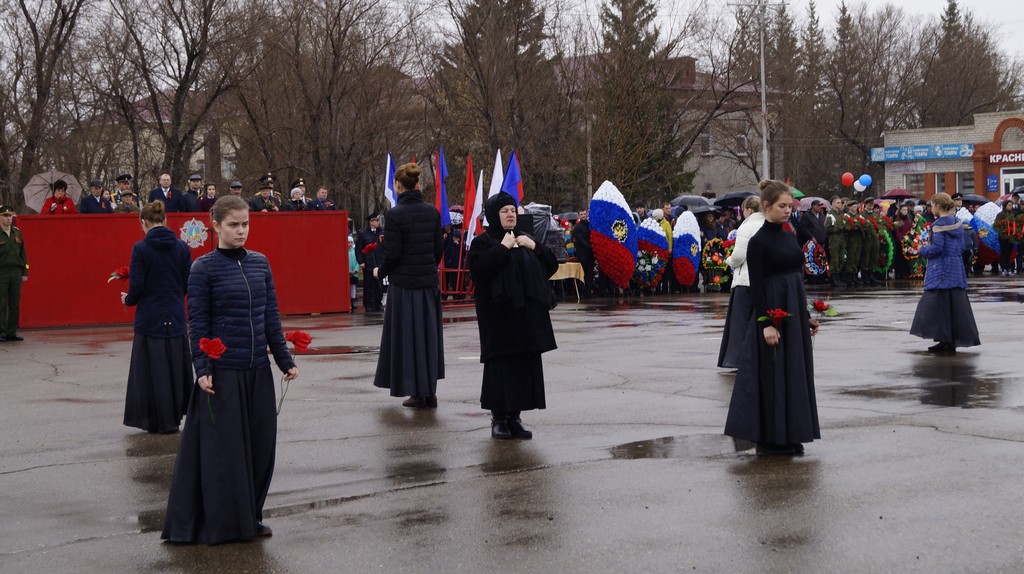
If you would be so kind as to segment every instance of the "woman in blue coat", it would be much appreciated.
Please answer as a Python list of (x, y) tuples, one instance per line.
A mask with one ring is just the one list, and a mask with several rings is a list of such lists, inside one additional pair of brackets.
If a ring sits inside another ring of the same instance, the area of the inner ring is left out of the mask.
[(979, 334), (966, 291), (967, 287), (966, 275), (962, 259), (964, 248), (964, 233), (962, 225), (955, 216), (955, 204), (947, 193), (938, 193), (931, 200), (933, 213), (939, 216), (929, 228), (929, 242), (920, 249), (920, 257), (927, 259), (923, 294), (917, 307), (910, 333), (922, 338), (931, 339), (937, 343), (927, 350), (932, 353), (943, 354), (956, 354), (956, 347), (967, 347), (980, 345)]
[[(243, 248), (249, 231), (248, 204), (236, 195), (218, 199), (211, 211), (212, 224), (219, 237), (219, 248), (194, 262), (188, 285), (189, 325), (193, 362), (198, 380), (191, 397), (175, 465), (162, 538), (174, 542), (211, 544), (271, 535), (271, 529), (262, 523), (262, 512), (273, 473), (276, 444), (276, 423), (274, 377), (267, 352), (268, 346), (286, 382), (296, 378), (299, 372), (288, 350), (281, 325), (274, 283), (266, 256)], [(220, 339), (222, 346), (217, 353), (202, 340)]]
[(191, 262), (190, 249), (166, 225), (165, 207), (162, 201), (154, 201), (141, 210), (140, 218), (145, 237), (133, 246), (129, 270), (129, 287), (127, 293), (121, 293), (125, 305), (136, 306), (134, 336), (125, 404), (124, 424), (153, 433), (176, 433), (188, 405), (189, 396), (194, 382), (187, 333), (184, 301)]

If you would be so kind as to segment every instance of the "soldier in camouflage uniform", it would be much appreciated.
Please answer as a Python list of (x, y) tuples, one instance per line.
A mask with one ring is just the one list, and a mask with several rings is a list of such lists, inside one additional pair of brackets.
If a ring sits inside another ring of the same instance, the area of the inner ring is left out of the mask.
[(863, 228), (863, 243), (860, 263), (861, 283), (868, 285), (879, 285), (879, 281), (874, 277), (874, 270), (877, 265), (879, 256), (879, 246), (878, 215), (874, 210), (873, 199), (867, 199), (862, 202), (862, 216), (865, 221)]
[(848, 206), (849, 215), (853, 222), (847, 231), (846, 250), (846, 264), (844, 268), (844, 272), (846, 276), (846, 281), (849, 286), (859, 286), (861, 283), (857, 276), (860, 267), (863, 250), (864, 239), (863, 226), (866, 223), (860, 214), (860, 203), (854, 202)]
[(844, 217), (845, 200), (838, 196), (833, 196), (831, 200), (832, 208), (825, 218), (826, 242), (830, 271), (830, 284), (834, 287), (845, 286), (845, 275), (844, 271), (846, 252), (846, 239)]

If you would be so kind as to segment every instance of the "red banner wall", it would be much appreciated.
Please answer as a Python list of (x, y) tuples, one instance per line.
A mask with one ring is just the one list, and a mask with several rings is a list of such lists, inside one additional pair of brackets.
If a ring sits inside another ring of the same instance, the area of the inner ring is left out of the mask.
[[(114, 270), (129, 263), (133, 244), (144, 237), (138, 217), (131, 214), (109, 215), (18, 216), (16, 224), (24, 234), (29, 265), (29, 278), (22, 288), (20, 324), (22, 328), (129, 323), (134, 322), (134, 308), (121, 305), (120, 293), (127, 290), (127, 281), (107, 281)], [(266, 254), (272, 267), (281, 313), (286, 314), (345, 312), (350, 310), (346, 211), (316, 212), (250, 213), (250, 232), (246, 248)], [(214, 250), (218, 242), (206, 213), (183, 214), (169, 213), (167, 225), (192, 247), (193, 259)]]

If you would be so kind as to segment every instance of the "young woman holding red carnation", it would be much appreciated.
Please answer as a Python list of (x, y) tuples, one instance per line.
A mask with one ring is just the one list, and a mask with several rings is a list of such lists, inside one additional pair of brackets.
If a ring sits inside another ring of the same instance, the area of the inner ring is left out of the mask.
[(262, 523), (262, 513), (274, 468), (276, 441), (276, 423), (274, 377), (267, 353), (268, 346), (286, 382), (299, 376), (281, 325), (273, 278), (265, 255), (244, 249), (249, 230), (249, 209), (245, 201), (233, 195), (219, 199), (211, 210), (212, 223), (220, 242), (216, 250), (194, 261), (188, 287), (189, 331), (197, 383), (192, 393), (175, 465), (162, 538), (174, 542), (211, 544), (271, 535), (271, 529)]
[(740, 361), (725, 428), (726, 435), (756, 443), (758, 454), (801, 455), (804, 451), (803, 443), (820, 438), (814, 387), (811, 337), (817, 333), (819, 323), (809, 315), (803, 281), (804, 256), (795, 236), (782, 228), (791, 215), (793, 198), (787, 184), (774, 180), (765, 180), (760, 183), (760, 196), (765, 222), (749, 241), (746, 258), (753, 309), (746, 335), (745, 352)]
[(141, 210), (140, 219), (145, 238), (134, 244), (127, 274), (121, 268), (116, 273), (128, 279), (128, 291), (122, 294), (123, 304), (137, 306), (134, 324), (134, 336), (128, 378), (123, 424), (153, 433), (172, 433), (177, 431), (187, 408), (194, 381), (188, 340), (184, 299), (192, 261), (189, 247), (167, 226), (163, 201), (153, 201)]

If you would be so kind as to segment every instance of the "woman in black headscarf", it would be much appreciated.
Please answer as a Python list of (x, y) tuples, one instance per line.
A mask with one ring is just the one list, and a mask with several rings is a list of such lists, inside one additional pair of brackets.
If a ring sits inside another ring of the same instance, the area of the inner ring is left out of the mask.
[(514, 199), (506, 193), (500, 193), (487, 200), (485, 212), (489, 226), (486, 233), (473, 240), (468, 257), (469, 269), (475, 285), (475, 299), (481, 346), (480, 360), (484, 364), (481, 407), (492, 411), (492, 437), (500, 439), (518, 438), (529, 439), (533, 433), (523, 426), (520, 417), (521, 411), (545, 408), (544, 381), (541, 354), (556, 348), (549, 311), (553, 305), (549, 279), (559, 266), (552, 252), (528, 235), (516, 230), (517, 211)]

